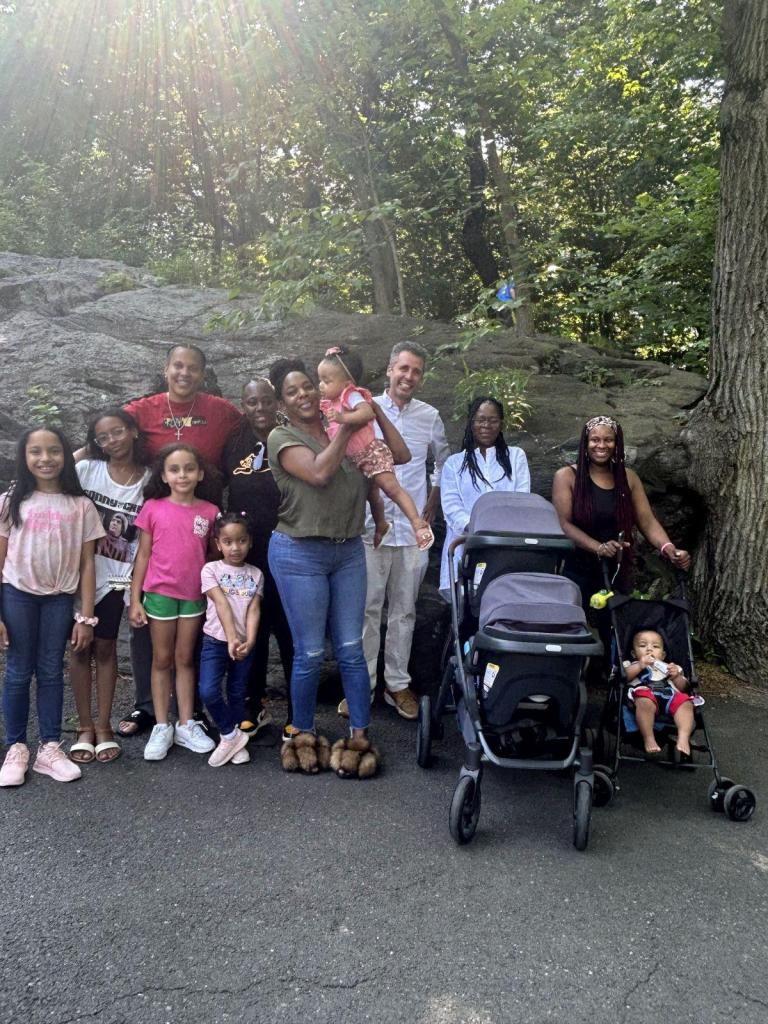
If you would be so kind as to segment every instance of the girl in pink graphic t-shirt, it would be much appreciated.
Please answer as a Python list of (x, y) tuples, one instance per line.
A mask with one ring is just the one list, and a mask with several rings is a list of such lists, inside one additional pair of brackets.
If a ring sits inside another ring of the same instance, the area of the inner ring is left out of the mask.
[[(19, 441), (14, 482), (8, 492), (0, 498), (0, 553), (1, 595), (0, 648), (7, 655), (2, 705), (9, 748), (0, 772), (0, 786), (22, 785), (30, 761), (27, 740), (31, 679), (35, 675), (40, 746), (32, 770), (64, 783), (81, 777), (80, 767), (68, 760), (60, 745), (64, 685), (63, 672), (64, 653), (68, 640), (73, 651), (85, 650), (91, 643), (97, 619), (94, 615), (95, 585), (94, 550), (96, 540), (105, 534), (96, 507), (84, 493), (77, 477), (70, 444), (57, 427), (28, 430)], [(75, 614), (74, 598), (79, 588), (81, 609)]]
[[(195, 448), (178, 442), (161, 450), (144, 493), (146, 500), (134, 524), (141, 532), (132, 578), (129, 620), (136, 629), (149, 624), (152, 642), (152, 698), (156, 723), (144, 751), (145, 760), (162, 760), (174, 742), (198, 753), (209, 752), (215, 746), (193, 717), (195, 688), (194, 651), (206, 605), (202, 597), (200, 573), (206, 560), (213, 523), (218, 512), (215, 505), (197, 498), (195, 493), (204, 476), (202, 459)], [(172, 672), (174, 666), (179, 720), (175, 728), (168, 721)]]

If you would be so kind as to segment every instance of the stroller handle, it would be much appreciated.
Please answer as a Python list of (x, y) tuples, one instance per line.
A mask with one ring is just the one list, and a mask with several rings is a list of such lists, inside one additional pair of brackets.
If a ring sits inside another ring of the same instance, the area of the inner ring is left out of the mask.
[(448, 550), (449, 556), (452, 556), (457, 548), (465, 544), (467, 539), (468, 534), (461, 534), (456, 537), (450, 542)]

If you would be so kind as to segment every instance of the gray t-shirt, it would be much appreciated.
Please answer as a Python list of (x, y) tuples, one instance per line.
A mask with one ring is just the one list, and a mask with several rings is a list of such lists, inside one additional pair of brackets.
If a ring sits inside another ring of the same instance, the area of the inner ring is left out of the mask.
[(318, 455), (325, 449), (322, 443), (299, 428), (289, 425), (276, 427), (269, 435), (268, 442), (271, 468), (281, 497), (276, 530), (292, 537), (301, 538), (321, 537), (330, 538), (352, 538), (363, 534), (368, 483), (351, 461), (345, 458), (337, 471), (326, 486), (316, 487), (293, 476), (282, 469), (279, 458), (280, 452), (287, 447), (305, 446)]

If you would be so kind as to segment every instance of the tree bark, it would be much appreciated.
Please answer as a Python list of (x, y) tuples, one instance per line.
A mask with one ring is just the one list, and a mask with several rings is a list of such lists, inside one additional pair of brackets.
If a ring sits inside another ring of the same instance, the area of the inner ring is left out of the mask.
[(490, 287), (496, 283), (501, 276), (494, 253), (486, 234), (487, 211), (484, 198), (487, 177), (485, 161), (482, 152), (480, 132), (476, 132), (466, 136), (466, 148), (472, 204), (464, 219), (462, 230), (462, 241), (464, 253), (472, 264), (485, 287)]
[(694, 411), (685, 434), (691, 457), (689, 482), (703, 497), (709, 514), (694, 562), (692, 574), (699, 630), (722, 651), (732, 673), (757, 685), (768, 686), (768, 410), (768, 134), (768, 7), (763, 0), (727, 0), (723, 24), (727, 71), (721, 115), (721, 192), (713, 284), (710, 386), (704, 399)]

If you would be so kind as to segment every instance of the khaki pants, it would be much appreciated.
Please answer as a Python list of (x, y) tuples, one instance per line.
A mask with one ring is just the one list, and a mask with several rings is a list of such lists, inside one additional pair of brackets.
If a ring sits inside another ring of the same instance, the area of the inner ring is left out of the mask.
[(377, 662), (380, 644), (380, 630), (383, 606), (386, 599), (388, 605), (387, 626), (384, 648), (385, 660), (385, 681), (387, 689), (394, 692), (406, 689), (411, 681), (408, 668), (415, 622), (415, 608), (418, 595), (428, 564), (428, 552), (419, 550), (416, 546), (382, 546), (375, 550), (371, 544), (366, 543), (367, 590), (363, 640), (363, 648), (371, 680), (371, 689), (375, 690)]

